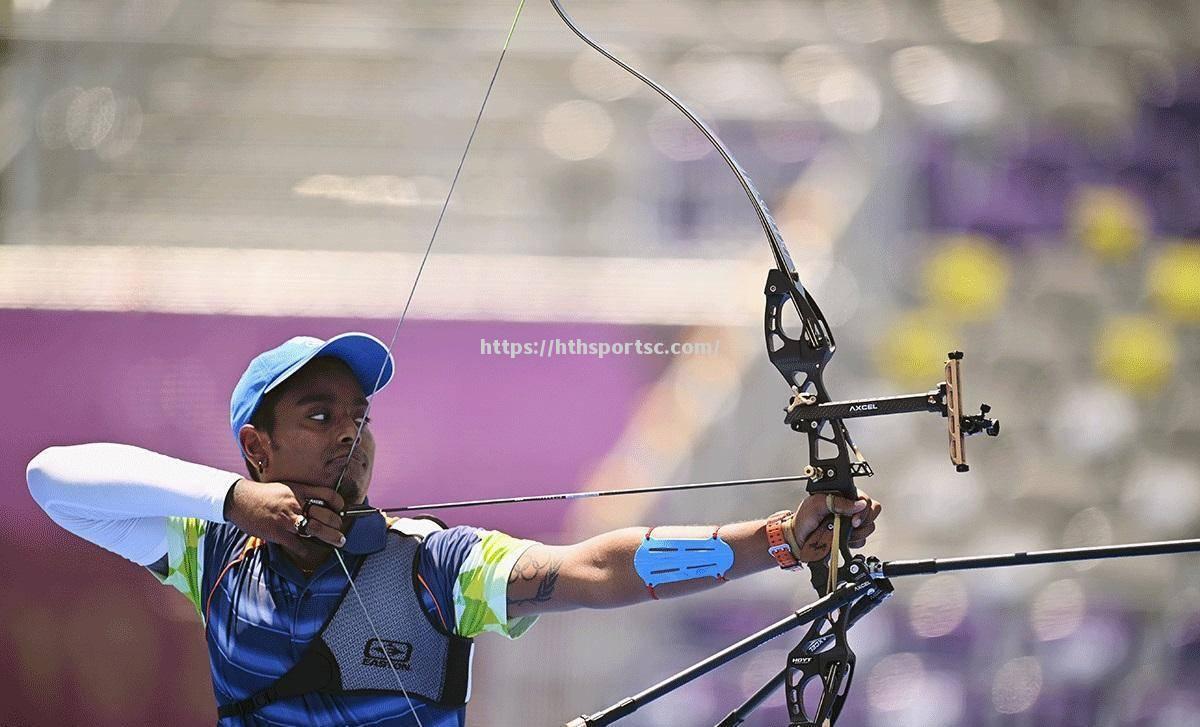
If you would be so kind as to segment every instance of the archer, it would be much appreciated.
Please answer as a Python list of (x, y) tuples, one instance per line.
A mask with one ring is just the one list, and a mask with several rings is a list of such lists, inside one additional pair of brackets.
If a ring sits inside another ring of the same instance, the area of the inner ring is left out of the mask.
[(832, 510), (853, 518), (849, 545), (860, 548), (874, 529), (881, 506), (862, 492), (855, 499), (809, 495), (797, 507), (754, 521), (715, 525), (623, 528), (570, 545), (550, 545), (468, 526), (448, 528), (435, 518), (388, 518), (366, 507), (376, 443), (369, 429), (369, 397), (387, 385), (395, 366), (387, 346), (368, 334), (349, 333), (329, 339), (295, 338), (253, 359), (233, 391), (230, 428), (247, 467), (248, 477), (121, 444), (98, 443), (48, 448), (31, 460), (26, 474), (32, 496), (58, 525), (143, 567), (190, 598), (204, 624), (220, 724), (463, 725), (468, 697), (472, 638), (487, 631), (517, 639), (545, 612), (611, 608), (694, 593), (755, 572), (779, 567), (794, 570), (829, 553), (823, 521)]

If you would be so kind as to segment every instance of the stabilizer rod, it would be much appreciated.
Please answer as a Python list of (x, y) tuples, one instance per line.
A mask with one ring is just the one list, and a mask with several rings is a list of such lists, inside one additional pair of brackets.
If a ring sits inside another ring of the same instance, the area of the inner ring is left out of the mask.
[(890, 561), (881, 563), (882, 574), (888, 578), (953, 571), (985, 569), (1025, 565), (1082, 561), (1115, 558), (1200, 552), (1200, 539), (1180, 540), (1078, 548), (952, 558)]

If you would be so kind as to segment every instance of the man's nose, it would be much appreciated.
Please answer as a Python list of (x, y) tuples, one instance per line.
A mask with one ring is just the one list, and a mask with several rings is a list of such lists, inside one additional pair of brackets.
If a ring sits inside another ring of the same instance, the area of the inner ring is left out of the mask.
[(340, 419), (341, 425), (339, 428), (339, 441), (346, 443), (352, 443), (356, 436), (358, 431), (358, 424), (353, 416), (348, 416)]

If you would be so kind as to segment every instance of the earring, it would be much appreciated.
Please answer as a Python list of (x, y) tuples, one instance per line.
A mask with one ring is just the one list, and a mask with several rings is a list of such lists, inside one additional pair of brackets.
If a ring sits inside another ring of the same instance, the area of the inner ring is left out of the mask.
[(260, 461), (256, 464), (258, 464), (258, 468), (261, 472), (263, 470), (265, 465), (263, 461)]

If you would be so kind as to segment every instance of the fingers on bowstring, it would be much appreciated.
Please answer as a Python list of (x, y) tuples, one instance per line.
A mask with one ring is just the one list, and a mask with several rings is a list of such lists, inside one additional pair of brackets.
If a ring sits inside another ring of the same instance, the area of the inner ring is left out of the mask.
[(336, 513), (343, 512), (346, 508), (343, 496), (333, 488), (292, 482), (285, 482), (292, 488), (302, 508), (307, 500), (322, 500), (330, 510)]
[(302, 485), (293, 485), (300, 509), (294, 518), (297, 537), (304, 539), (317, 539), (335, 547), (344, 546), (343, 519), (339, 513), (345, 509), (344, 499), (332, 489)]
[[(319, 514), (320, 508), (312, 508), (305, 529), (310, 539), (316, 539), (335, 547), (342, 547), (345, 543), (345, 538), (341, 530), (327, 523), (328, 515)], [(304, 537), (297, 532), (297, 537)], [(337, 518), (336, 513), (331, 516)]]
[(308, 516), (310, 524), (310, 532), (313, 532), (312, 528), (314, 524), (319, 523), (340, 535), (343, 524), (343, 520), (337, 512), (324, 506), (317, 505), (313, 505), (308, 508)]

